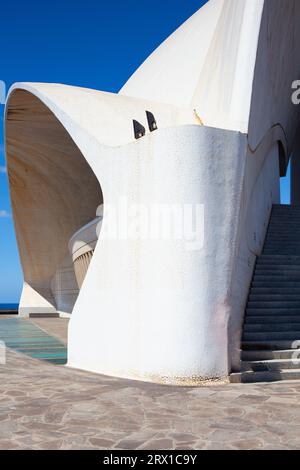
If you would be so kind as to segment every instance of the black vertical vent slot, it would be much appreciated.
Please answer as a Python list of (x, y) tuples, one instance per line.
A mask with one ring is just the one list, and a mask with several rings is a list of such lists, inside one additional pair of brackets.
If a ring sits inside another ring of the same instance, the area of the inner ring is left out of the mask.
[(139, 121), (133, 120), (134, 133), (135, 139), (139, 139), (143, 137), (145, 135), (146, 131), (143, 125), (138, 122)]
[(158, 129), (157, 124), (157, 123), (154, 116), (150, 111), (146, 111), (147, 118), (149, 129), (152, 132)]

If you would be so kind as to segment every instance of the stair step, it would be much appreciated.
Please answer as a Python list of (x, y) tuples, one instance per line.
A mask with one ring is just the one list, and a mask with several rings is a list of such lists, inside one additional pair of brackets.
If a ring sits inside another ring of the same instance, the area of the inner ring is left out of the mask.
[(271, 280), (265, 280), (255, 281), (256, 280), (252, 281), (251, 288), (276, 288), (274, 287), (283, 288), (295, 288), (299, 289), (300, 287), (300, 282), (294, 281), (281, 281), (275, 280), (277, 281)]
[(299, 353), (300, 356), (300, 350), (290, 349), (284, 350), (256, 350), (242, 351), (241, 356), (242, 361), (256, 361), (278, 359), (276, 360), (283, 359), (292, 359), (296, 356), (297, 358)]
[(296, 231), (299, 231), (300, 220), (300, 216), (298, 215), (296, 216), (290, 215), (286, 217), (281, 216), (280, 218), (282, 223), (282, 225), (279, 224), (276, 217), (271, 218), (270, 222), (269, 227), (273, 228), (274, 227), (278, 229), (280, 231), (284, 231), (288, 232), (292, 234)]
[[(281, 249), (286, 249), (294, 246), (299, 247), (300, 238), (300, 234), (295, 239), (292, 238), (283, 234), (270, 234), (266, 237), (264, 245), (264, 249), (273, 247), (278, 247)], [(294, 255), (298, 256), (299, 252), (295, 252)]]
[(277, 323), (279, 324), (273, 323), (255, 323), (257, 324), (246, 323), (244, 326), (244, 332), (248, 333), (249, 332), (284, 332), (299, 331), (300, 334), (300, 322), (296, 323)]
[(263, 249), (263, 253), (275, 254), (277, 253), (282, 254), (299, 253), (300, 251), (300, 244), (298, 245), (292, 245), (286, 246), (282, 243), (277, 245), (271, 244), (269, 243), (265, 245)]
[(255, 273), (254, 277), (253, 278), (253, 282), (271, 281), (278, 282), (300, 282), (300, 274), (294, 273), (293, 272), (289, 273), (285, 271), (286, 272), (278, 273)]
[(300, 214), (300, 213), (299, 209), (295, 208), (281, 208), (277, 209), (273, 207), (272, 210), (271, 217), (277, 216), (280, 215), (284, 216), (284, 215), (288, 216), (289, 215), (293, 215)]
[[(300, 235), (300, 229), (294, 231), (296, 230), (290, 228), (286, 230), (283, 230), (271, 225), (270, 225), (266, 236), (266, 240), (267, 240), (274, 237), (275, 238), (280, 239), (281, 237), (290, 240), (298, 242)], [(300, 224), (299, 223), (299, 228), (300, 228)]]
[(273, 220), (277, 222), (283, 218), (288, 219), (292, 217), (294, 218), (298, 218), (300, 217), (300, 213), (298, 210), (288, 211), (279, 211), (273, 210), (271, 214), (270, 220)]
[(287, 223), (282, 224), (284, 225), (278, 226), (278, 225), (274, 220), (270, 222), (267, 232), (267, 236), (271, 235), (284, 234), (284, 235), (296, 238), (300, 231), (300, 218), (296, 221), (292, 221), (291, 224)]
[(290, 212), (295, 213), (300, 212), (300, 205), (290, 205), (278, 204), (274, 204), (272, 208), (272, 214), (274, 213), (281, 212), (288, 213)]
[(249, 296), (249, 301), (252, 302), (272, 302), (270, 301), (279, 302), (285, 302), (283, 301), (292, 302), (300, 302), (300, 292), (299, 294), (291, 293), (272, 294), (264, 293), (251, 293)]
[(274, 221), (276, 220), (271, 221), (268, 227), (267, 234), (268, 237), (271, 234), (282, 234), (289, 235), (292, 237), (294, 237), (298, 235), (300, 231), (300, 218), (295, 219), (293, 220), (282, 220), (282, 225), (278, 225), (278, 223)]
[(274, 246), (266, 245), (263, 249), (263, 253), (266, 254), (274, 255), (276, 254), (287, 255), (297, 252), (295, 253), (299, 253), (300, 251), (300, 245), (298, 246), (293, 246), (287, 247), (280, 245), (282, 246)]
[(288, 359), (273, 360), (247, 361), (243, 361), (241, 364), (241, 372), (250, 371), (258, 372), (263, 371), (279, 371), (293, 369), (300, 369), (300, 360), (299, 358), (300, 354), (299, 350), (299, 356), (296, 351), (297, 356), (293, 359), (294, 358)]
[(286, 265), (282, 264), (259, 264), (257, 263), (255, 270), (256, 273), (260, 273), (261, 271), (266, 272), (273, 271), (277, 272), (277, 271), (281, 272), (284, 271), (289, 272), (293, 272), (295, 271), (300, 273), (300, 263), (299, 265), (289, 264)]
[(262, 271), (257, 270), (256, 271), (253, 277), (253, 282), (264, 280), (274, 280), (275, 282), (282, 281), (290, 281), (295, 282), (300, 281), (300, 271), (285, 271), (261, 270)]
[(274, 308), (276, 309), (280, 308), (284, 309), (288, 309), (292, 308), (297, 309), (300, 311), (300, 302), (291, 300), (292, 301), (284, 300), (286, 301), (275, 300), (269, 301), (265, 300), (267, 301), (249, 301), (247, 307), (249, 309), (270, 309)]
[(294, 255), (273, 255), (275, 256), (267, 255), (263, 255), (263, 254), (257, 258), (257, 264), (268, 264), (266, 263), (275, 264), (279, 264), (277, 263), (283, 264), (287, 264), (294, 263), (295, 265), (299, 265), (300, 263), (300, 256)]
[(299, 244), (300, 235), (299, 237), (292, 238), (290, 237), (291, 236), (278, 234), (279, 235), (270, 235), (266, 237), (264, 246), (267, 247), (270, 245), (276, 244), (281, 246), (284, 245), (288, 246), (290, 245)]
[(299, 283), (300, 275), (300, 271), (299, 267), (295, 269), (291, 268), (292, 269), (282, 269), (280, 265), (277, 269), (275, 268), (271, 268), (267, 266), (262, 267), (258, 266), (255, 270), (254, 274), (253, 279), (269, 278), (273, 278), (276, 280), (286, 280), (284, 279), (291, 280), (296, 279)]
[(273, 206), (273, 210), (300, 210), (300, 205), (294, 204), (283, 204), (279, 203), (281, 204), (274, 204)]
[(291, 315), (287, 316), (274, 316), (270, 315), (262, 316), (246, 316), (245, 321), (245, 326), (248, 325), (261, 325), (268, 324), (266, 325), (273, 324), (279, 325), (281, 324), (292, 323), (296, 324), (300, 323), (300, 314), (292, 316)]
[(290, 212), (288, 211), (295, 212), (300, 211), (300, 205), (282, 204), (274, 204), (272, 208), (272, 213), (276, 213), (276, 211), (283, 211), (286, 213)]
[(273, 223), (269, 225), (267, 233), (267, 237), (272, 236), (282, 235), (288, 237), (290, 237), (290, 239), (296, 239), (296, 241), (299, 235), (300, 231), (300, 220), (296, 222), (291, 222), (291, 224), (289, 224), (285, 223), (283, 228)]
[(271, 218), (268, 228), (268, 235), (271, 231), (271, 233), (281, 233), (290, 234), (291, 236), (296, 235), (299, 233), (300, 229), (300, 218), (299, 216), (295, 217), (290, 216), (288, 219), (282, 217), (281, 226), (275, 218)]
[(271, 231), (273, 233), (277, 232), (278, 233), (283, 233), (292, 235), (292, 236), (299, 233), (300, 229), (300, 217), (299, 216), (295, 217), (290, 217), (287, 219), (282, 217), (282, 222), (281, 226), (275, 218), (271, 219), (268, 228), (268, 235)]
[(267, 238), (271, 236), (269, 234), (266, 239), (265, 247), (270, 247), (289, 248), (295, 246), (295, 247), (299, 247), (300, 243), (300, 238), (294, 239), (294, 240), (290, 237), (288, 237), (288, 240), (283, 240), (282, 237), (278, 237), (278, 239), (272, 240), (271, 240)]
[(270, 248), (266, 247), (263, 251), (264, 254), (275, 255), (286, 255), (284, 256), (290, 255), (296, 252), (300, 253), (300, 249), (297, 247), (291, 247), (290, 249), (280, 248), (274, 249), (276, 248)]
[(283, 287), (279, 288), (275, 287), (252, 287), (250, 290), (250, 296), (260, 295), (258, 296), (264, 295), (268, 296), (269, 295), (276, 295), (274, 296), (286, 295), (287, 297), (292, 296), (299, 296), (300, 299), (300, 285), (299, 288), (295, 288)]
[(300, 340), (299, 342), (292, 340), (254, 340), (250, 341), (242, 341), (242, 349), (245, 351), (268, 350), (297, 350), (300, 345)]
[(298, 211), (293, 211), (287, 212), (281, 211), (276, 211), (271, 214), (270, 220), (275, 222), (277, 223), (281, 220), (288, 220), (286, 221), (297, 219), (299, 220), (300, 218), (300, 212)]
[(290, 266), (296, 269), (300, 269), (300, 263), (297, 263), (293, 260), (286, 259), (285, 261), (281, 260), (276, 261), (275, 259), (271, 262), (272, 261), (267, 259), (262, 262), (262, 260), (258, 259), (256, 264), (256, 268), (254, 269), (260, 269), (258, 270), (264, 269), (268, 269), (266, 270), (273, 269), (273, 268), (277, 270), (279, 269), (290, 270)]
[(30, 313), (29, 316), (31, 318), (59, 318), (59, 314), (55, 312), (50, 312), (52, 313)]
[(281, 226), (279, 221), (278, 223), (279, 216), (273, 217), (271, 217), (269, 225), (269, 227), (274, 227), (278, 228), (279, 231), (289, 231), (292, 235), (295, 231), (299, 231), (300, 214), (296, 215), (298, 216), (289, 215), (288, 217), (280, 216), (280, 218), (282, 222)]
[(251, 372), (252, 371), (230, 374), (230, 383), (243, 383), (266, 382), (273, 382), (287, 380), (300, 380), (300, 369), (289, 369), (291, 370), (273, 371)]
[(282, 331), (276, 332), (278, 331), (272, 332), (244, 332), (243, 336), (243, 340), (246, 341), (250, 341), (267, 340), (265, 341), (274, 340), (289, 340), (297, 342), (298, 341), (300, 345), (300, 328), (299, 330), (291, 331)]
[(230, 378), (231, 382), (265, 382), (300, 379), (300, 206), (274, 205), (272, 211), (262, 254), (257, 259), (246, 308), (243, 332), (241, 359), (241, 372), (232, 374)]
[(300, 315), (300, 309), (291, 308), (289, 309), (275, 308), (269, 309), (263, 308), (265, 309), (251, 308), (247, 308), (246, 313), (247, 317), (250, 316), (269, 316), (267, 315), (275, 316), (279, 315), (280, 316), (285, 316), (285, 315), (289, 316), (296, 315)]
[(290, 254), (296, 254), (296, 256), (299, 252), (300, 243), (299, 241), (287, 240), (281, 238), (277, 240), (270, 240), (266, 239), (264, 246), (263, 253), (265, 253), (267, 249), (270, 250), (272, 249), (274, 251), (278, 250), (282, 250), (282, 254), (286, 256), (286, 251), (290, 251), (291, 249), (295, 249), (295, 252), (287, 253)]

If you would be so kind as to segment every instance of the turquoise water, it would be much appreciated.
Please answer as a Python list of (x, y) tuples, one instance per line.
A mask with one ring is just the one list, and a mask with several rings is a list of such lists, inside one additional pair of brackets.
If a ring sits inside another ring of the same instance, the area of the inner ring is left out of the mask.
[(6, 319), (3, 317), (0, 321), (0, 340), (5, 342), (6, 346), (28, 356), (54, 364), (59, 364), (64, 365), (67, 361), (67, 348), (63, 343), (40, 328), (32, 322), (27, 320), (16, 318), (10, 318)]
[[(18, 318), (18, 316), (7, 318), (4, 314), (0, 320), (0, 341), (4, 341), (6, 346), (30, 357), (55, 364), (65, 365), (67, 361), (67, 348), (63, 343), (40, 328), (31, 321)], [(0, 306), (0, 315), (8, 310), (17, 310), (20, 305), (16, 303), (2, 303)]]

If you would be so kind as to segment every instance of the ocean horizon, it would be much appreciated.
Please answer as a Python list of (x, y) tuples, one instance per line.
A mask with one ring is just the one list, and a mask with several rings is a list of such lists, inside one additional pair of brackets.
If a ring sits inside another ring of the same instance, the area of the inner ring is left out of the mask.
[(11, 310), (18, 310), (19, 306), (19, 303), (0, 303), (0, 311)]

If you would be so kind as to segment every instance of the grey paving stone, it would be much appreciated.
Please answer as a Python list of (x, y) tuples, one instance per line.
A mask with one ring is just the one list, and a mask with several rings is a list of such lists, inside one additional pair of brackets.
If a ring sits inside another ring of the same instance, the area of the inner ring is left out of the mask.
[[(192, 388), (157, 385), (97, 375), (39, 361), (10, 350), (8, 350), (6, 366), (0, 365), (0, 449), (167, 449), (300, 449), (300, 381), (265, 384), (223, 384)], [(67, 321), (62, 320), (62, 331), (59, 333), (60, 319), (43, 319), (35, 320), (41, 328), (65, 342)]]

